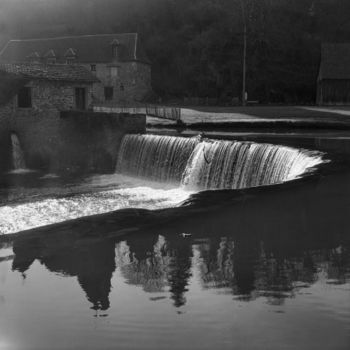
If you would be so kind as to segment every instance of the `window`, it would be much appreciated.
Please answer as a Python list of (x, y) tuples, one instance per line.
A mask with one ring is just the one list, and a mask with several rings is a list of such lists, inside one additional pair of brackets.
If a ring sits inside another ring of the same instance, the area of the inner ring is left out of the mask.
[(86, 108), (86, 89), (84, 88), (75, 88), (75, 96), (76, 108), (80, 110), (85, 110)]
[(94, 72), (96, 71), (96, 66), (97, 65), (93, 64), (91, 65), (90, 66), (90, 70)]
[(113, 87), (104, 87), (104, 94), (106, 102), (108, 100), (112, 100), (113, 98)]
[[(75, 49), (71, 48), (70, 48), (65, 52), (64, 56), (66, 59), (66, 64), (73, 64), (77, 56), (76, 51)], [(54, 52), (53, 53), (54, 55)]]
[(118, 76), (118, 67), (111, 67), (110, 69), (112, 79), (113, 78), (117, 78)]
[(28, 108), (32, 107), (32, 99), (31, 88), (29, 87), (24, 87), (20, 89), (20, 90), (17, 97), (18, 103), (18, 107), (21, 108)]
[(118, 56), (118, 44), (117, 46), (116, 44), (112, 46), (113, 59), (114, 58), (116, 58), (117, 60)]
[(120, 84), (120, 90), (123, 91), (124, 91), (124, 85), (122, 84)]
[(55, 64), (56, 62), (56, 58), (48, 58), (47, 60), (47, 64)]
[(114, 39), (111, 43), (112, 52), (112, 56), (114, 60), (118, 60), (118, 48), (120, 45), (119, 41), (116, 39)]

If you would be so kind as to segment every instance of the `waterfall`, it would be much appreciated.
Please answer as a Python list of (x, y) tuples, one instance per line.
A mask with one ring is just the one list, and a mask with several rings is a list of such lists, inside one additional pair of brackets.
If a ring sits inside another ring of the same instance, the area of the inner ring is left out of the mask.
[(23, 151), (18, 137), (16, 133), (11, 133), (12, 153), (12, 161), (13, 169), (15, 170), (19, 170), (26, 169), (26, 165), (25, 163)]
[(182, 178), (182, 183), (185, 187), (193, 189), (237, 189), (279, 183), (293, 179), (304, 173), (307, 169), (316, 165), (322, 161), (320, 156), (313, 155), (313, 153), (291, 148), (290, 147), (244, 142), (217, 141), (211, 142), (205, 141), (198, 144), (192, 154), (189, 160), (184, 174)]
[(208, 189), (237, 189), (279, 183), (297, 178), (311, 168), (322, 162), (322, 153), (278, 145), (253, 143), (253, 142), (202, 140), (198, 137), (191, 138), (149, 135), (126, 135), (122, 141), (117, 164), (117, 172), (124, 174), (145, 178), (162, 182), (176, 183), (187, 189), (195, 190)]
[(170, 182), (178, 183), (181, 181), (182, 175), (187, 165), (187, 161), (199, 140), (198, 138), (187, 138), (167, 136), (141, 135), (126, 135), (123, 139), (119, 153), (117, 164), (117, 171), (124, 174), (140, 177), (163, 182)]

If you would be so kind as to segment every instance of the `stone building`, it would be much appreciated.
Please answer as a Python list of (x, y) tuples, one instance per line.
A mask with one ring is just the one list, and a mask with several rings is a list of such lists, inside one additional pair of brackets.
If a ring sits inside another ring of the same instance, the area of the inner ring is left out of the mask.
[(94, 82), (92, 98), (95, 104), (131, 104), (137, 102), (143, 102), (152, 93), (151, 82), (151, 65), (142, 47), (137, 33), (122, 34), (90, 35), (61, 37), (46, 39), (10, 40), (0, 53), (0, 63), (20, 63), (64, 64), (68, 66), (82, 65), (98, 78), (99, 82)]
[[(15, 115), (18, 119), (23, 115), (31, 116), (35, 115), (39, 116), (43, 112), (48, 118), (53, 114), (58, 114), (59, 111), (72, 109), (85, 110), (91, 105), (93, 97), (93, 84), (100, 82), (95, 75), (82, 66), (76, 65), (72, 65), (50, 64), (46, 65), (37, 63), (3, 64), (0, 63), (0, 71), (2, 75), (2, 79), (6, 79), (11, 87), (13, 87), (12, 83), (16, 81), (16, 88), (8, 90), (7, 101), (3, 97), (1, 110), (3, 114), (7, 107), (7, 115)], [(6, 90), (7, 86), (2, 86), (2, 93)]]
[(334, 44), (323, 44), (321, 51), (321, 60), (317, 83), (317, 96), (316, 103), (319, 105), (350, 105), (350, 43), (337, 44), (333, 43)]
[(95, 74), (83, 66), (66, 64), (17, 63), (19, 64), (0, 64), (0, 171), (8, 169), (10, 165), (11, 134), (16, 133), (22, 144), (27, 165), (31, 168), (48, 168), (52, 170), (71, 168), (89, 169), (96, 168), (102, 169), (107, 164), (107, 169), (114, 169), (118, 146), (123, 135), (128, 132), (143, 132), (146, 121), (141, 117), (126, 117), (122, 115), (106, 115), (89, 111), (93, 99), (94, 87), (99, 81)]

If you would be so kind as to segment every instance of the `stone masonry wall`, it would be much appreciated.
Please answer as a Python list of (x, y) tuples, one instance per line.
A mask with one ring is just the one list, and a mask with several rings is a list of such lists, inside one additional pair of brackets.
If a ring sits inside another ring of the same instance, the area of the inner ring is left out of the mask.
[(89, 92), (88, 103), (91, 102), (91, 86), (85, 85), (74, 85), (67, 83), (54, 83), (46, 82), (33, 82), (27, 85), (32, 87), (32, 108), (17, 108), (17, 98), (13, 98), (6, 106), (0, 106), (0, 171), (10, 170), (11, 166), (11, 142), (10, 138), (11, 132), (15, 132), (18, 136), (23, 149), (27, 167), (32, 168), (45, 168), (50, 171), (58, 171), (67, 169), (74, 170), (112, 170), (121, 138), (126, 132), (145, 132), (145, 118), (140, 117), (129, 120), (129, 117), (118, 115), (110, 115), (106, 116), (102, 113), (98, 113), (74, 111), (75, 102), (74, 87), (86, 87)]
[[(120, 63), (108, 64), (96, 64), (96, 77), (101, 80), (101, 84), (94, 84), (93, 95), (98, 102), (105, 102), (104, 89), (105, 86), (113, 87), (113, 100), (107, 102), (122, 104), (137, 102), (141, 102), (145, 96), (152, 92), (151, 81), (151, 66), (140, 62), (118, 62)], [(91, 69), (90, 65), (86, 65), (86, 68)]]

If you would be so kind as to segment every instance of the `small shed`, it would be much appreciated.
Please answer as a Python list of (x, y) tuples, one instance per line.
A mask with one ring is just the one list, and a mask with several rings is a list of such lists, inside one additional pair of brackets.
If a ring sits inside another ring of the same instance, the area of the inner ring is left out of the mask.
[(333, 43), (329, 44), (323, 44), (321, 51), (321, 60), (317, 83), (317, 94), (316, 103), (319, 105), (350, 105), (350, 43)]

